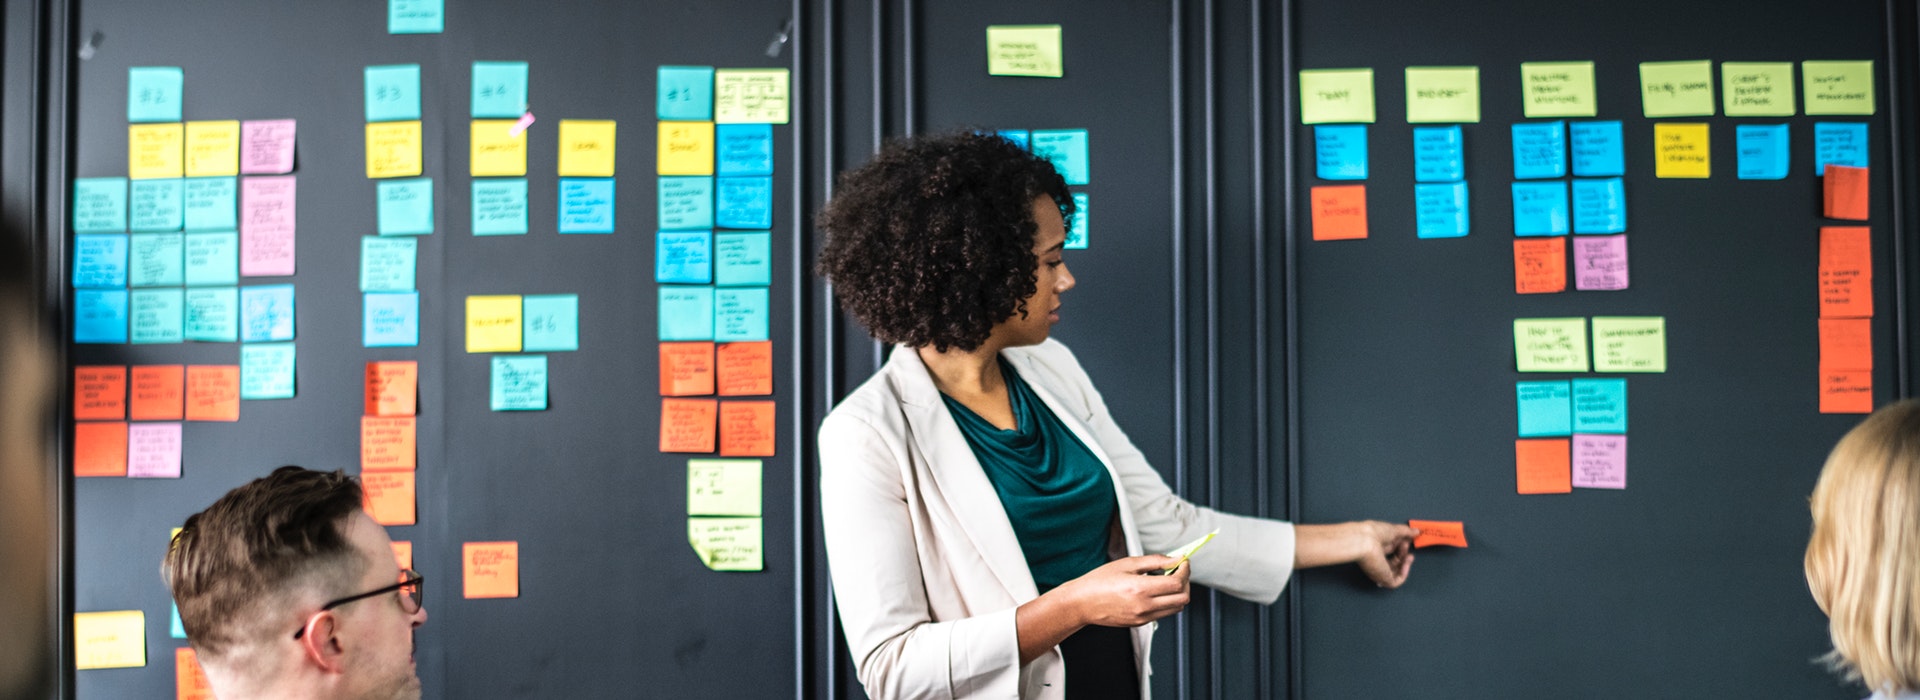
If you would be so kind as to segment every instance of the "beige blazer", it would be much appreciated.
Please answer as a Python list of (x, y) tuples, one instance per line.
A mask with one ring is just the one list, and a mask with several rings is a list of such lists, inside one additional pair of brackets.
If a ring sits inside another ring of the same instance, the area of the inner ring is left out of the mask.
[[(1004, 508), (916, 352), (902, 346), (881, 370), (835, 408), (820, 428), (822, 511), (831, 575), (847, 641), (867, 693), (877, 700), (916, 698), (1065, 698), (1064, 663), (1058, 647), (1023, 667), (1019, 660), (1014, 608), (1037, 597), (1037, 590)], [(1221, 534), (1192, 558), (1193, 581), (1260, 604), (1276, 600), (1292, 570), (1295, 532), (1288, 523), (1223, 514), (1194, 505), (1174, 494), (1116, 424), (1079, 363), (1062, 343), (1051, 340), (1037, 346), (1008, 349), (1003, 353), (1025, 382), (1110, 470), (1128, 555), (1169, 551), (1217, 527)], [(1148, 696), (1150, 625), (1132, 630), (1143, 700)]]

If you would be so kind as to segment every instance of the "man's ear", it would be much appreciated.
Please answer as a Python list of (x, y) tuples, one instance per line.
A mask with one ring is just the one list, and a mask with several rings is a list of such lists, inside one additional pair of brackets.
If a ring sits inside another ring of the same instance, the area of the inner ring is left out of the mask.
[(327, 673), (335, 673), (343, 670), (344, 650), (341, 640), (337, 633), (338, 618), (330, 611), (322, 611), (309, 618), (300, 642), (303, 652), (308, 661)]

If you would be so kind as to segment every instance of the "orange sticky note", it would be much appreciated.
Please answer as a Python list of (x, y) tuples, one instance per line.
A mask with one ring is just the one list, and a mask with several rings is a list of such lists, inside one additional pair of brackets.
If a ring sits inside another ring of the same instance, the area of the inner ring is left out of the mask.
[(719, 454), (723, 456), (775, 456), (775, 401), (735, 401), (720, 404), (719, 423), (720, 441)]
[(1872, 371), (1824, 371), (1820, 373), (1819, 413), (1867, 414), (1873, 411)]
[(184, 367), (180, 365), (158, 365), (154, 366), (134, 366), (131, 370), (131, 397), (129, 411), (131, 420), (181, 420), (184, 414)]
[(721, 343), (717, 349), (717, 393), (722, 396), (756, 396), (771, 395), (773, 391), (772, 360), (772, 341), (767, 341)]
[(713, 394), (715, 389), (715, 345), (711, 342), (661, 342), (659, 346), (660, 393), (664, 396), (696, 396)]
[(240, 395), (240, 374), (238, 365), (189, 365), (186, 369), (186, 421), (237, 421), (239, 417)]
[(1416, 537), (1413, 544), (1415, 548), (1434, 546), (1468, 547), (1463, 523), (1456, 521), (1441, 521), (1409, 520), (1407, 525), (1421, 532)]
[(362, 472), (404, 470), (410, 471), (416, 468), (416, 421), (414, 417), (389, 417), (363, 416), (361, 422)]
[(122, 420), (126, 418), (125, 411), (127, 368), (123, 366), (76, 366), (74, 372), (74, 418), (78, 420)]
[(1312, 212), (1312, 236), (1314, 240), (1364, 239), (1368, 237), (1365, 191), (1365, 185), (1313, 186), (1310, 193)]
[(1516, 451), (1518, 494), (1571, 493), (1571, 451), (1569, 439), (1522, 439), (1515, 441)]
[(215, 700), (208, 681), (198, 662), (194, 649), (190, 647), (178, 647), (176, 651), (176, 700)]
[(1819, 367), (1823, 370), (1871, 370), (1873, 365), (1871, 318), (1849, 319), (1824, 319), (1819, 319)]
[(418, 364), (414, 361), (379, 361), (366, 363), (366, 385), (364, 413), (370, 416), (415, 416), (417, 411)]
[(463, 542), (462, 560), (465, 598), (517, 598), (519, 592), (518, 569), (518, 542)]
[(413, 568), (413, 550), (411, 541), (391, 541), (390, 545), (398, 567), (402, 569), (409, 569)]
[(128, 424), (123, 422), (82, 422), (75, 424), (74, 473), (76, 477), (126, 476), (128, 458)]
[(716, 450), (717, 434), (716, 429), (717, 401), (710, 399), (678, 399), (668, 398), (662, 400), (660, 452), (711, 453)]
[(1513, 242), (1513, 252), (1516, 293), (1523, 294), (1554, 293), (1566, 291), (1567, 285), (1566, 239), (1562, 237), (1534, 237), (1530, 238), (1516, 238)]
[(1823, 180), (1824, 202), (1824, 215), (1828, 218), (1866, 221), (1869, 217), (1869, 169), (1828, 164)]
[(1866, 227), (1822, 227), (1820, 236), (1819, 273), (1820, 317), (1825, 318), (1864, 318), (1873, 316), (1872, 270), (1870, 229)]
[(410, 471), (390, 471), (386, 472), (366, 472), (361, 475), (363, 491), (363, 508), (379, 525), (413, 525), (416, 521), (415, 493), (416, 489), (415, 473)]

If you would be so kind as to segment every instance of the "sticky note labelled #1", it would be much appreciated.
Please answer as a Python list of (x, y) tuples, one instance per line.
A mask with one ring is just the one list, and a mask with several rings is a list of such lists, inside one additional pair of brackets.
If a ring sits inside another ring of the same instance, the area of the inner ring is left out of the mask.
[(1523, 318), (1514, 320), (1514, 336), (1517, 370), (1523, 372), (1589, 372), (1589, 362), (1586, 318)]
[(713, 114), (714, 69), (709, 66), (676, 66), (664, 65), (657, 68), (657, 87), (656, 113), (659, 120), (699, 121), (711, 121)]
[(1023, 26), (991, 25), (986, 28), (988, 63), (988, 74), (997, 76), (1064, 77), (1064, 67), (1061, 25), (1027, 25)]
[(1657, 373), (1666, 371), (1666, 349), (1664, 317), (1594, 317), (1592, 321), (1594, 369), (1601, 372), (1650, 372)]

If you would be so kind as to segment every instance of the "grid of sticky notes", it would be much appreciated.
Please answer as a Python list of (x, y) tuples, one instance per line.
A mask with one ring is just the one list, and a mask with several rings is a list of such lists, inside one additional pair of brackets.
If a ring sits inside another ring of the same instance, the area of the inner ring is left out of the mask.
[(364, 510), (380, 525), (399, 526), (416, 524), (417, 415), (419, 370), (417, 361), (375, 361), (366, 363), (363, 408), (360, 433), (361, 457), (360, 463)]
[[(1622, 377), (1576, 377), (1516, 381), (1516, 487), (1519, 494), (1568, 493), (1574, 488), (1625, 489), (1626, 480), (1627, 381)], [(1660, 373), (1666, 371), (1666, 326), (1664, 317), (1521, 318), (1514, 321), (1515, 368), (1521, 373)]]
[(1085, 249), (1089, 247), (1088, 210), (1090, 197), (1085, 188), (1090, 184), (1089, 133), (1086, 129), (1006, 129), (995, 131), (998, 135), (1051, 162), (1068, 186), (1074, 207), (1072, 214), (1065, 222), (1067, 231), (1064, 249)]
[[(1525, 121), (1511, 125), (1514, 178), (1511, 187), (1514, 235), (1513, 260), (1515, 291), (1519, 294), (1560, 293), (1573, 289), (1583, 291), (1616, 291), (1628, 288), (1626, 195), (1622, 122), (1609, 120), (1575, 121)], [(1568, 261), (1569, 251), (1573, 257), (1571, 286)]]
[(467, 353), (496, 353), (490, 359), (490, 408), (494, 411), (542, 411), (548, 409), (548, 355), (523, 353), (575, 352), (579, 346), (579, 296), (574, 294), (544, 294), (540, 295), (488, 295), (467, 297), (465, 303), (465, 345)]
[(689, 459), (687, 469), (687, 503), (689, 543), (704, 565), (715, 571), (758, 571), (763, 569), (762, 502), (763, 461), (756, 459)]
[(183, 449), (183, 421), (237, 422), (243, 386), (241, 366), (173, 365), (84, 365), (75, 367), (73, 375), (73, 402), (74, 434), (73, 467), (75, 477), (180, 478)]

